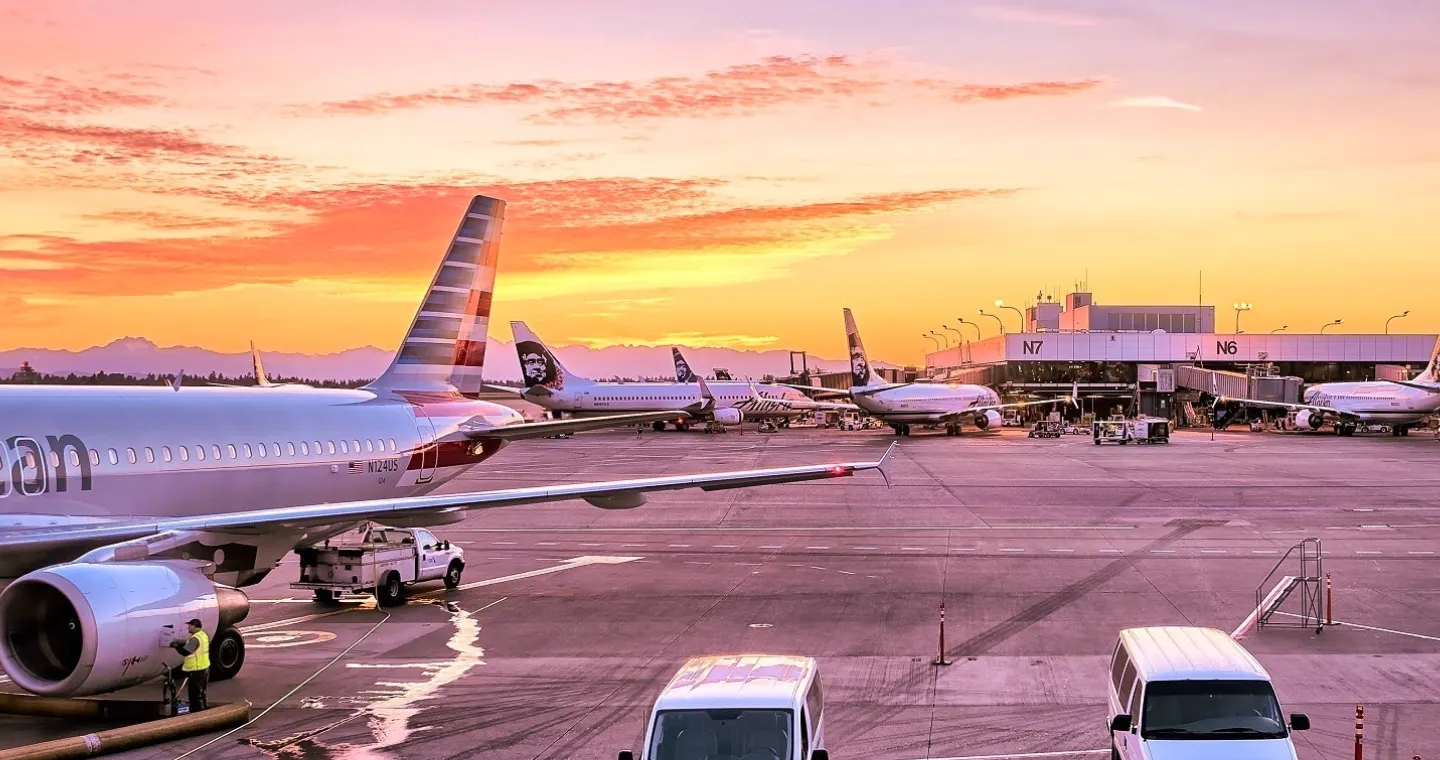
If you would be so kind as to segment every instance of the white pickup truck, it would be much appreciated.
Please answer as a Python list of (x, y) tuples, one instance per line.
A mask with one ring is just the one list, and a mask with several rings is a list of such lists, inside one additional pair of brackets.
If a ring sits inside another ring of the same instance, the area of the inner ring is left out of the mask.
[(300, 581), (291, 584), (292, 588), (313, 590), (318, 603), (333, 603), (339, 595), (350, 593), (373, 593), (382, 607), (402, 604), (406, 585), (432, 580), (443, 580), (446, 587), (453, 589), (459, 586), (464, 567), (463, 550), (447, 541), (441, 541), (426, 529), (404, 529), (377, 526), (367, 530), (360, 543), (340, 543), (328, 541), (321, 545), (295, 550), (300, 558)]

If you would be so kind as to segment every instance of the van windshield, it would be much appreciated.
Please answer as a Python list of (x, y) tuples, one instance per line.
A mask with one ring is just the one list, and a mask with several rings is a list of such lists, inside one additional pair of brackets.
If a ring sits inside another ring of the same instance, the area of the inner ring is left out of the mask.
[(1150, 682), (1145, 689), (1141, 735), (1147, 739), (1198, 739), (1207, 740), (1284, 738), (1287, 734), (1278, 703), (1270, 683), (1257, 680), (1220, 681), (1195, 680)]
[(793, 711), (779, 709), (717, 710), (680, 710), (662, 711), (657, 716), (647, 757), (653, 760), (709, 760), (724, 756), (738, 760), (791, 760)]

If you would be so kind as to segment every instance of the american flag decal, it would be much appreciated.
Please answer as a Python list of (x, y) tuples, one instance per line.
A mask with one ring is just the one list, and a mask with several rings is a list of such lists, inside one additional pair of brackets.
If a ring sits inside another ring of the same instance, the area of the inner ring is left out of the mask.
[(364, 470), (364, 463), (357, 461), (350, 461), (348, 464), (348, 472), (351, 474), (363, 474)]

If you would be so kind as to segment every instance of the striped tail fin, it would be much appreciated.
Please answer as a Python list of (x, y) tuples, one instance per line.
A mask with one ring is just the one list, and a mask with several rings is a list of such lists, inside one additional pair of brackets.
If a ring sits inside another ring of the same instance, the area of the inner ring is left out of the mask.
[(471, 200), (423, 301), (390, 367), (368, 388), (388, 390), (457, 390), (464, 394), (475, 394), (481, 390), (484, 358), (505, 204), (504, 200), (478, 195)]

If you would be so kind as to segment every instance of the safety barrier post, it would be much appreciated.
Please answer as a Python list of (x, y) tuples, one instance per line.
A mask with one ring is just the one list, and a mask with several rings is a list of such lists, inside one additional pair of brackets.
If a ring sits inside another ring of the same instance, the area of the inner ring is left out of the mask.
[(945, 634), (945, 607), (943, 600), (940, 605), (939, 647), (937, 658), (931, 663), (936, 666), (947, 666), (952, 663), (946, 659)]
[(1354, 760), (1363, 760), (1363, 734), (1364, 712), (1363, 706), (1357, 705), (1356, 710), (1355, 735), (1354, 752)]
[(1333, 589), (1330, 571), (1326, 572), (1326, 621), (1325, 625), (1330, 626), (1334, 626), (1333, 617)]

